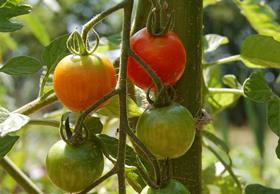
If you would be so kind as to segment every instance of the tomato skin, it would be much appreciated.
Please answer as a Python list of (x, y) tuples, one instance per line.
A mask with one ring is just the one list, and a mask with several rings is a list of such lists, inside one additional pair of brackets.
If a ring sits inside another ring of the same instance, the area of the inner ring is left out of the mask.
[(79, 112), (84, 110), (97, 101), (105, 95), (114, 89), (116, 85), (116, 74), (112, 63), (105, 57), (100, 55), (95, 54), (88, 56), (83, 56), (69, 55), (62, 59), (57, 65), (54, 72), (54, 80), (53, 78), (54, 88), (55, 92), (59, 100), (67, 107), (73, 111)]
[(158, 159), (175, 158), (179, 157), (186, 153), (191, 146), (194, 140), (195, 136), (195, 129), (194, 120), (190, 112), (186, 108), (179, 104), (174, 103), (168, 106), (159, 108), (150, 108), (146, 110), (140, 117), (137, 124), (136, 129), (136, 135), (146, 146)]
[(95, 180), (101, 176), (103, 171), (104, 165), (104, 159), (101, 151), (94, 145), (90, 143), (86, 143), (77, 147), (66, 144), (62, 139), (53, 145), (50, 149), (47, 155), (46, 160), (46, 166), (48, 175), (52, 182), (61, 189), (71, 193), (80, 191), (84, 189), (91, 184)]
[[(140, 57), (141, 57), (146, 64), (150, 66), (159, 77), (164, 84), (169, 85), (173, 85), (179, 80), (183, 73), (185, 68), (186, 60), (186, 52), (184, 47), (182, 43), (176, 34), (172, 32), (168, 32), (166, 35), (160, 36), (153, 36), (149, 34), (146, 28), (143, 28), (132, 36), (130, 42), (132, 50)], [(152, 80), (142, 67), (131, 57), (129, 57), (128, 62), (128, 76), (133, 83), (142, 89), (146, 89), (154, 85), (153, 84)]]
[(167, 185), (162, 188), (158, 189), (151, 188), (148, 186), (147, 186), (142, 190), (141, 194), (190, 194), (190, 193), (184, 186), (184, 185), (177, 181), (172, 179), (172, 180), (169, 181)]

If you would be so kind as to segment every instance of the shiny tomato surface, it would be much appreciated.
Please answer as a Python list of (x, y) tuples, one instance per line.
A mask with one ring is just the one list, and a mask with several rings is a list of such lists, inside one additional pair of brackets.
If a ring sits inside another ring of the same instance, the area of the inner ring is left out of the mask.
[(59, 100), (67, 107), (73, 111), (79, 112), (84, 110), (97, 101), (105, 95), (114, 89), (116, 85), (116, 76), (114, 68), (111, 62), (105, 57), (100, 55), (95, 54), (88, 56), (83, 56), (69, 55), (62, 59), (57, 65), (54, 72), (54, 80), (53, 78), (54, 88), (55, 92)]
[[(182, 43), (176, 34), (172, 32), (168, 32), (166, 35), (160, 36), (153, 36), (149, 34), (146, 28), (144, 28), (133, 35), (130, 42), (132, 50), (140, 57), (141, 57), (146, 64), (149, 65), (160, 78), (164, 84), (171, 85), (175, 84), (179, 80), (183, 73), (185, 68), (186, 60), (186, 52), (184, 47)], [(142, 67), (131, 57), (129, 57), (128, 62), (128, 75), (130, 79), (134, 84), (143, 89), (146, 89), (154, 85), (153, 84), (152, 80)]]

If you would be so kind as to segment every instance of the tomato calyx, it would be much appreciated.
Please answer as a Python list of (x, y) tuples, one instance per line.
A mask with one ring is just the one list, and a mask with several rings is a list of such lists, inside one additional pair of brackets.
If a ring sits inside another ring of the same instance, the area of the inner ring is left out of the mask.
[[(171, 29), (174, 23), (174, 11), (170, 12), (172, 13), (167, 14), (166, 22), (165, 26), (162, 26), (161, 15), (162, 17), (164, 10), (165, 12), (167, 11), (162, 9), (165, 9), (161, 6), (159, 1), (157, 0), (154, 1), (157, 3), (152, 2), (153, 7), (149, 13), (146, 26), (149, 33), (154, 36), (162, 36), (171, 31)], [(167, 7), (166, 5), (165, 7)]]
[(151, 90), (153, 88), (149, 88), (147, 91), (146, 96), (147, 100), (153, 107), (158, 108), (166, 106), (169, 106), (174, 100), (176, 96), (176, 92), (174, 88), (175, 87), (173, 87), (169, 85), (166, 85), (162, 87), (158, 92), (156, 90), (155, 96), (155, 100), (152, 100), (150, 96)]
[(96, 42), (93, 48), (90, 48), (89, 43), (88, 37), (87, 35), (85, 40), (83, 40), (81, 35), (79, 32), (75, 31), (70, 35), (66, 43), (68, 49), (72, 54), (81, 56), (85, 56), (93, 54), (97, 48), (99, 44), (99, 36), (97, 32), (93, 29), (93, 34), (95, 38)]

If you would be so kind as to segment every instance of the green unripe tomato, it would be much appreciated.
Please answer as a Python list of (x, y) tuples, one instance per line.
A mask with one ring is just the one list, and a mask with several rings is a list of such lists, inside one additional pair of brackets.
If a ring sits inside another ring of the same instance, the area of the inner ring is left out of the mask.
[(157, 189), (152, 188), (148, 186), (147, 186), (142, 190), (141, 194), (191, 194), (184, 186), (184, 185), (177, 181), (172, 179), (164, 187)]
[(47, 173), (51, 181), (57, 186), (63, 190), (71, 193), (80, 191), (84, 189), (88, 186), (94, 181), (101, 176), (103, 171), (104, 165), (104, 160), (101, 150), (91, 143), (85, 143), (79, 146), (74, 146), (66, 144), (64, 141), (60, 140), (53, 145), (48, 152), (46, 162)]
[(195, 136), (195, 127), (194, 120), (190, 112), (186, 108), (179, 104), (173, 103), (171, 105), (159, 108), (150, 108), (146, 110), (141, 116), (138, 121), (136, 128), (136, 135), (146, 146), (158, 159), (175, 158), (179, 157), (186, 153), (191, 146), (194, 140)]

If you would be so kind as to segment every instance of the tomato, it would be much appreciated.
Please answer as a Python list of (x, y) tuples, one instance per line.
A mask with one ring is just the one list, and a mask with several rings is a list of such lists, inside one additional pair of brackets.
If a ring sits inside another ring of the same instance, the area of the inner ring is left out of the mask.
[(94, 181), (101, 176), (103, 171), (104, 165), (104, 160), (101, 150), (94, 145), (90, 143), (86, 143), (76, 147), (71, 145), (66, 144), (64, 141), (60, 140), (51, 147), (47, 155), (46, 162), (47, 173), (50, 179), (55, 185), (64, 190), (71, 193), (80, 191), (84, 189), (88, 186)]
[[(168, 33), (162, 36), (154, 36), (150, 35), (145, 27), (132, 36), (130, 42), (132, 50), (140, 57), (141, 57), (146, 64), (150, 66), (159, 77), (164, 84), (169, 85), (173, 85), (179, 80), (183, 73), (185, 68), (186, 60), (186, 54), (185, 49), (182, 43), (176, 34), (172, 32), (168, 32)], [(154, 85), (153, 84), (152, 80), (142, 67), (131, 57), (129, 57), (128, 62), (128, 76), (133, 83), (142, 89), (146, 89)]]
[(114, 89), (116, 85), (116, 76), (115, 71), (111, 62), (105, 57), (100, 55), (95, 54), (88, 56), (83, 56), (69, 55), (62, 59), (58, 64), (55, 69), (54, 74), (54, 81), (53, 79), (55, 93), (60, 101), (67, 107), (73, 111), (79, 112), (84, 110), (97, 101), (105, 95)]
[(136, 129), (136, 135), (146, 146), (158, 159), (175, 158), (179, 157), (186, 153), (191, 146), (194, 140), (195, 134), (195, 129), (194, 120), (190, 112), (186, 108), (179, 104), (173, 103), (171, 105), (159, 108), (150, 108), (144, 111), (144, 112), (140, 117), (137, 124)]
[(179, 182), (175, 180), (170, 180), (167, 185), (162, 188), (158, 189), (151, 188), (148, 186), (147, 186), (142, 190), (141, 194), (190, 194), (190, 193), (184, 186), (184, 185)]

